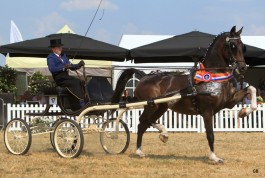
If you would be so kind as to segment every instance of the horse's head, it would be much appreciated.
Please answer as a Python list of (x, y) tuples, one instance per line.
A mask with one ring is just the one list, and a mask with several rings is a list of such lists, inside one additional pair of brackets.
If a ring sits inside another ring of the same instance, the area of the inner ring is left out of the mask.
[(245, 50), (246, 52), (246, 47), (242, 42), (240, 37), (243, 27), (238, 31), (236, 32), (236, 26), (232, 27), (232, 28), (229, 33), (224, 33), (224, 42), (225, 44), (223, 49), (222, 50), (222, 54), (227, 64), (232, 66), (238, 74), (243, 73), (247, 70), (247, 66), (245, 62), (244, 55)]

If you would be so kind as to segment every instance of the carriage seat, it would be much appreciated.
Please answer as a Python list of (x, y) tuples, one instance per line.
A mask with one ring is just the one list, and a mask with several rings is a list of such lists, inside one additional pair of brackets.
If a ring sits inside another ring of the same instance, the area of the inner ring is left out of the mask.
[[(89, 98), (90, 103), (93, 104), (109, 104), (113, 95), (113, 91), (112, 86), (108, 80), (107, 77), (93, 76), (87, 85), (87, 90)], [(63, 103), (67, 103), (65, 105), (69, 105), (68, 102), (70, 102), (71, 101), (67, 101), (69, 96), (69, 93), (66, 87), (62, 87), (53, 85), (52, 87), (48, 87), (43, 90), (45, 91), (43, 91), (45, 95), (57, 95), (62, 96), (61, 100), (62, 98)]]
[(87, 90), (89, 95), (90, 103), (93, 104), (107, 104), (111, 102), (111, 99), (113, 95), (113, 91), (112, 86), (108, 80), (107, 77), (93, 76), (89, 82), (88, 81)]
[(59, 96), (67, 95), (68, 93), (68, 91), (66, 87), (64, 87), (56, 86), (56, 91)]
[(68, 92), (67, 88), (58, 86), (51, 86), (53, 87), (48, 87), (44, 89), (43, 88), (43, 93), (46, 95), (58, 95), (63, 96), (61, 95), (66, 95)]

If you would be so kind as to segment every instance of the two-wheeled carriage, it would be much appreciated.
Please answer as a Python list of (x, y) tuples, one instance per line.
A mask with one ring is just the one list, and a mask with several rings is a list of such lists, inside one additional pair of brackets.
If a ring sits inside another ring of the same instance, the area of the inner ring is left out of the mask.
[[(78, 157), (82, 151), (84, 143), (84, 138), (83, 133), (94, 131), (100, 132), (100, 142), (102, 147), (106, 153), (112, 153), (117, 154), (125, 152), (129, 146), (130, 138), (129, 130), (126, 123), (121, 119), (124, 112), (120, 112), (117, 118), (109, 118), (108, 113), (109, 108), (105, 107), (110, 101), (113, 92), (110, 84), (106, 77), (92, 77), (87, 87), (90, 97), (90, 102), (81, 108), (75, 98), (64, 88), (53, 86), (45, 90), (45, 94), (56, 100), (61, 110), (60, 112), (52, 111), (52, 104), (47, 104), (45, 110), (41, 113), (28, 113), (25, 115), (32, 117), (29, 123), (24, 120), (25, 119), (17, 118), (13, 119), (7, 123), (4, 133), (4, 139), (5, 145), (9, 152), (18, 155), (26, 154), (30, 148), (32, 140), (32, 136), (42, 134), (49, 133), (51, 144), (60, 156), (70, 158)], [(56, 116), (56, 120), (49, 119), (50, 116)], [(99, 106), (103, 109), (97, 110), (99, 109), (92, 109)], [(77, 119), (70, 119), (74, 117)]]

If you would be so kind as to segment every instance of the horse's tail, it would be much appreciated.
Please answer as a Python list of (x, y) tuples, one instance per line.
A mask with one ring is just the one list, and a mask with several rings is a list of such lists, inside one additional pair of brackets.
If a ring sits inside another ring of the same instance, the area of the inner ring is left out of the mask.
[(142, 77), (146, 75), (144, 72), (133, 68), (128, 69), (124, 70), (120, 77), (119, 78), (117, 82), (116, 87), (111, 100), (112, 103), (117, 103), (119, 102), (122, 95), (124, 91), (126, 84), (131, 77), (132, 79), (133, 74), (138, 74)]

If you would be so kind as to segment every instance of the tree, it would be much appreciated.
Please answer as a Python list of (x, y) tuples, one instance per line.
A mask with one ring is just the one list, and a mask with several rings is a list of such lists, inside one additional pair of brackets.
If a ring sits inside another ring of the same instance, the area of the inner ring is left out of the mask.
[(15, 85), (16, 84), (17, 72), (16, 73), (15, 69), (11, 68), (6, 65), (4, 66), (0, 66), (0, 93), (15, 93), (17, 89)]
[(39, 95), (43, 93), (44, 89), (51, 87), (51, 82), (50, 82), (48, 77), (43, 75), (40, 71), (38, 71), (34, 73), (31, 77), (29, 83), (29, 91), (30, 91), (32, 95)]

